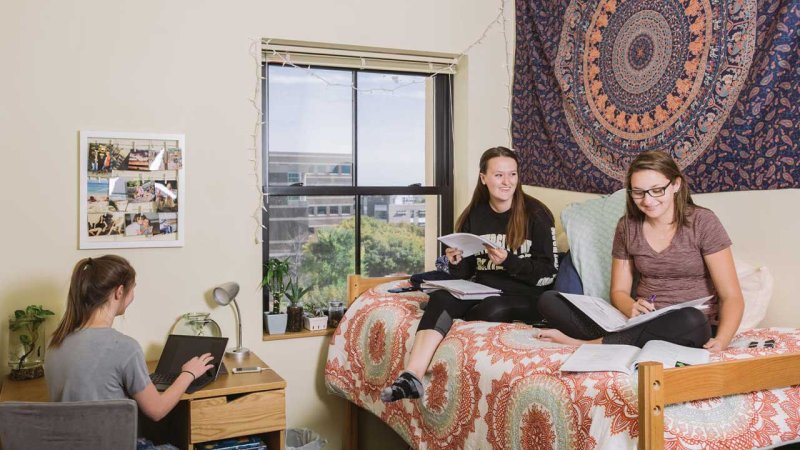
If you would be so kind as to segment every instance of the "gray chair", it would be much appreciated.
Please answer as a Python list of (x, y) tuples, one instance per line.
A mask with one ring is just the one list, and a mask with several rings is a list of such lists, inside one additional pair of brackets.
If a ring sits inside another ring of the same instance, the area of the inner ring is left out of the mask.
[(12, 402), (0, 402), (0, 446), (3, 450), (78, 449), (135, 449), (137, 437), (137, 408), (135, 400), (119, 400), (89, 401), (54, 403)]

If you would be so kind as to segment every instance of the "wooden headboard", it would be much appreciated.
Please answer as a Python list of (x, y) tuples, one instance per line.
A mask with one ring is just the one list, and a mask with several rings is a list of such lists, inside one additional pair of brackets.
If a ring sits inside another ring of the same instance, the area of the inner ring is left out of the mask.
[(347, 307), (362, 293), (371, 288), (380, 284), (391, 281), (398, 280), (408, 279), (408, 276), (371, 277), (364, 277), (360, 275), (352, 274), (348, 276)]

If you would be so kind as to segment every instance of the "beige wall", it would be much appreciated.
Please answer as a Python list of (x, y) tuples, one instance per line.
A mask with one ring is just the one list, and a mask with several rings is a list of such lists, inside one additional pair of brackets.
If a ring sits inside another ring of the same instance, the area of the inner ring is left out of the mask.
[[(235, 279), (243, 286), (238, 300), (243, 312), (244, 342), (288, 380), (287, 424), (313, 428), (328, 438), (330, 448), (340, 448), (343, 402), (325, 393), (321, 375), (328, 342), (322, 338), (261, 342), (260, 270), (261, 248), (255, 238), (261, 235), (253, 216), (258, 213), (259, 197), (251, 160), (252, 132), (255, 116), (250, 103), (257, 74), (250, 51), (252, 41), (265, 37), (457, 53), (478, 38), (497, 13), (497, 3), (472, 0), (421, 0), (255, 1), (220, 2), (196, 0), (81, 1), (5, 0), (0, 17), (0, 147), (4, 163), (0, 191), (4, 219), (0, 228), (0, 318), (29, 303), (40, 303), (62, 313), (71, 267), (80, 258), (107, 252), (78, 250), (78, 130), (186, 133), (186, 246), (182, 248), (120, 250), (135, 266), (139, 274), (135, 302), (116, 327), (140, 341), (148, 357), (157, 357), (164, 338), (178, 316), (187, 311), (208, 310), (228, 334), (234, 330), (230, 308), (217, 308), (210, 302), (209, 291), (215, 284)], [(709, 195), (702, 201), (719, 213), (747, 260), (768, 265), (776, 277), (776, 300), (770, 311), (770, 322), (797, 326), (798, 313), (791, 308), (791, 294), (800, 291), (794, 256), (800, 253), (796, 232), (798, 191)], [(476, 181), (475, 169), (482, 149), (507, 142), (507, 76), (502, 35), (495, 29), (464, 60), (456, 82), (456, 206), (463, 207)], [(592, 196), (533, 188), (555, 210), (573, 200)], [(0, 320), (0, 355), (5, 358), (7, 346), (7, 323)]]
[[(325, 393), (322, 377), (327, 339), (317, 338), (272, 342), (261, 342), (260, 246), (255, 239), (261, 233), (252, 217), (258, 213), (260, 197), (253, 172), (251, 135), (256, 118), (250, 102), (257, 79), (250, 48), (253, 41), (266, 37), (428, 51), (459, 53), (480, 36), (497, 13), (497, 2), (453, 0), (410, 0), (402, 2), (379, 0), (296, 1), (118, 0), (5, 0), (0, 15), (0, 149), (4, 158), (0, 190), (3, 218), (0, 230), (0, 318), (29, 303), (40, 303), (62, 314), (72, 264), (82, 257), (102, 255), (108, 251), (78, 251), (78, 130), (178, 133), (186, 134), (186, 245), (182, 248), (117, 250), (138, 269), (136, 300), (116, 327), (140, 341), (150, 359), (158, 356), (163, 340), (178, 316), (187, 311), (209, 310), (226, 333), (232, 333), (234, 321), (230, 308), (219, 308), (210, 303), (209, 290), (218, 283), (236, 279), (242, 286), (238, 300), (242, 310), (245, 343), (288, 380), (287, 424), (313, 428), (329, 439), (329, 448), (340, 448), (344, 402)], [(502, 110), (505, 88), (501, 35), (493, 31), (484, 43), (470, 52), (470, 65), (458, 76), (458, 154), (471, 155), (504, 137)], [(6, 320), (0, 321), (0, 355), (6, 359), (8, 328)], [(3, 363), (0, 376), (9, 371)]]

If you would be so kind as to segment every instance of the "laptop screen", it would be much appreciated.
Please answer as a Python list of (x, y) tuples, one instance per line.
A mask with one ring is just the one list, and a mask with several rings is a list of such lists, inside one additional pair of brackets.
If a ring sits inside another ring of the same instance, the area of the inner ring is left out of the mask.
[(205, 353), (210, 353), (214, 358), (212, 363), (215, 367), (211, 370), (215, 376), (223, 358), (228, 339), (224, 337), (191, 336), (187, 335), (176, 335), (170, 334), (168, 338), (157, 365), (156, 373), (163, 374), (176, 374), (181, 372), (181, 367), (192, 357), (199, 356)]

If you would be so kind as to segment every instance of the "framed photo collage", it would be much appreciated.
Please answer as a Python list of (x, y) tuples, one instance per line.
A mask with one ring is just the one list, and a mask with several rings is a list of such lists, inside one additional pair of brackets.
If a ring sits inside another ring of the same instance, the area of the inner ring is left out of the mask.
[(185, 191), (184, 163), (185, 157), (185, 137), (181, 134), (164, 134), (80, 131), (80, 230), (79, 249), (109, 248), (164, 247), (183, 247)]

